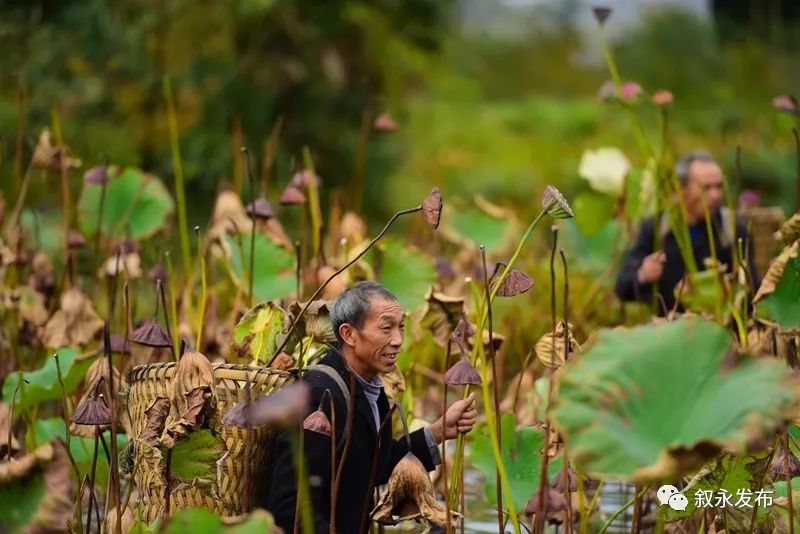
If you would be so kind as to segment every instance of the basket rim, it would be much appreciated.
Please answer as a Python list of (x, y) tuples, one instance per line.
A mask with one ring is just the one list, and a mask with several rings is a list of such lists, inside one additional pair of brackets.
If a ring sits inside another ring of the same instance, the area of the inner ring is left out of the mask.
[[(161, 377), (170, 378), (174, 372), (174, 368), (177, 367), (177, 362), (171, 361), (169, 362), (164, 362), (141, 364), (134, 367), (128, 371), (127, 376), (128, 384), (155, 378), (154, 374), (163, 373)], [(287, 378), (291, 378), (297, 375), (289, 371), (263, 366), (255, 366), (222, 362), (222, 363), (212, 363), (212, 369), (215, 373), (219, 370), (236, 372), (238, 371), (242, 373), (242, 380), (246, 380), (246, 373), (277, 375)]]

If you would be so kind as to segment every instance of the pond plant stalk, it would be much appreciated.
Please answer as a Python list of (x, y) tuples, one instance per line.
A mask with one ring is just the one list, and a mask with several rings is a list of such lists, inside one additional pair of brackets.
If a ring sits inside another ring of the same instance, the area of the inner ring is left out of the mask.
[[(418, 212), (423, 211), (423, 204), (412, 208), (398, 211), (389, 220), (379, 234), (372, 239), (362, 251), (332, 274), (320, 285), (308, 299), (292, 322), (287, 331), (291, 331), (295, 329), (300, 320), (314, 300), (318, 297), (331, 281), (358, 261), (362, 257), (381, 239), (396, 220), (401, 216)], [(286, 336), (282, 342), (278, 347), (267, 365), (271, 366), (274, 360), (285, 348), (291, 336)]]
[[(103, 336), (104, 351), (108, 366), (108, 373), (109, 407), (111, 411), (110, 440), (110, 454), (109, 469), (111, 473), (111, 490), (112, 502), (119, 512), (120, 508), (120, 486), (118, 465), (117, 444), (117, 424), (116, 417), (115, 396), (112, 355), (110, 341), (109, 322), (107, 318), (104, 323)], [(121, 513), (116, 514), (115, 534), (121, 534), (122, 530), (121, 523)]]
[[(197, 329), (196, 341), (195, 345), (198, 351), (202, 350), (203, 329), (205, 317), (207, 301), (207, 288), (206, 271), (205, 252), (202, 243), (199, 226), (195, 226), (194, 230), (196, 235), (197, 246), (201, 275), (201, 297), (199, 317)], [(252, 256), (252, 248), (251, 250), (251, 258)]]
[[(488, 269), (486, 259), (486, 254), (485, 245), (480, 245), (480, 251), (483, 269), (485, 297), (487, 304), (487, 314), (489, 338), (489, 356), (492, 366), (492, 377), (493, 393), (494, 411), (497, 417), (499, 417), (500, 409), (498, 386), (498, 378), (496, 366), (496, 358), (493, 339), (493, 324), (491, 300)], [(496, 489), (498, 532), (502, 532), (505, 524), (503, 511), (502, 488), (500, 471), (499, 467), (496, 467)], [(501, 438), (500, 425), (498, 424), (495, 431), (498, 447), (502, 450), (502, 442)], [(478, 338), (476, 342), (482, 342), (482, 331), (475, 334)]]
[[(250, 250), (248, 276), (248, 308), (253, 307), (254, 263), (254, 254), (257, 217), (255, 215), (251, 216), (251, 229)], [(243, 162), (247, 173), (250, 192), (253, 207), (258, 197), (255, 188), (255, 183), (251, 167), (249, 152), (245, 145), (240, 149), (243, 156)]]
[[(549, 372), (547, 405), (544, 424), (544, 442), (541, 461), (538, 502), (538, 508), (535, 512), (533, 527), (534, 534), (541, 534), (544, 530), (548, 484), (548, 467), (549, 459), (548, 450), (550, 438), (550, 421), (549, 414), (554, 386), (554, 372)], [(553, 341), (551, 345), (551, 361), (556, 362), (556, 289), (555, 260), (558, 241), (558, 227), (554, 224), (551, 228), (552, 236), (552, 243), (549, 267), (550, 271), (550, 305), (552, 329), (551, 333)], [(569, 344), (569, 334), (567, 333), (565, 339), (565, 345)]]
[[(492, 303), (504, 281), (513, 268), (534, 228), (545, 215), (549, 214), (556, 218), (568, 218), (573, 217), (573, 212), (561, 194), (553, 186), (547, 186), (542, 197), (542, 209), (532, 221), (525, 231), (508, 263), (499, 276), (488, 298), (488, 302), (484, 302), (479, 308), (479, 321), (476, 327), (476, 332), (482, 333), (488, 316), (488, 307)], [(484, 402), (494, 457), (497, 466), (503, 480), (503, 488), (508, 498), (509, 515), (516, 533), (520, 533), (520, 526), (507, 477), (505, 476), (502, 458), (496, 437), (494, 410), (490, 408), (492, 403), (487, 384), (485, 379), (483, 383)], [(457, 441), (457, 455), (454, 462), (450, 497), (453, 502), (457, 499), (459, 490), (463, 491), (463, 487), (452, 488), (463, 474), (463, 454), (465, 442), (464, 434), (459, 434)], [(475, 363), (483, 353), (483, 343), (479, 341), (473, 344), (473, 352), (470, 363)], [(481, 358), (482, 370), (485, 375), (485, 358)], [(469, 395), (469, 386), (464, 391), (464, 399)]]
[[(380, 446), (382, 432), (386, 425), (391, 419), (398, 407), (398, 403), (393, 402), (388, 413), (383, 419), (378, 430), (378, 438), (374, 448), (369, 481), (368, 488), (372, 488), (377, 474), (378, 453)], [(372, 492), (368, 491), (366, 496), (366, 500), (363, 507), (363, 511), (360, 525), (359, 532), (363, 532), (366, 521), (368, 516), (369, 502)], [(332, 434), (331, 438), (332, 442), (332, 459), (335, 458), (335, 428), (334, 429), (335, 419), (332, 419)], [(331, 401), (331, 411), (333, 415), (334, 411), (332, 397), (330, 397)], [(332, 526), (329, 534), (336, 534)], [(332, 460), (333, 466), (336, 460)], [(325, 392), (329, 394), (329, 391)]]
[(175, 192), (178, 215), (178, 228), (180, 240), (181, 254), (184, 272), (188, 272), (190, 265), (190, 250), (187, 226), (187, 219), (183, 169), (180, 148), (177, 116), (169, 77), (165, 76), (163, 80), (163, 92), (165, 100), (171, 152), (175, 182)]
[[(563, 357), (566, 365), (569, 353), (571, 335), (569, 323), (569, 277), (567, 261), (563, 249), (559, 249), (563, 270), (564, 284), (563, 307), (562, 311), (565, 328), (565, 341), (563, 351)], [(571, 491), (569, 481), (569, 458), (567, 452), (566, 441), (562, 445), (562, 452), (563, 468), (562, 477), (566, 482), (565, 498), (566, 502), (565, 519), (565, 534), (571, 534), (573, 529), (573, 514), (571, 498)], [(550, 408), (550, 403), (548, 400), (548, 412)]]

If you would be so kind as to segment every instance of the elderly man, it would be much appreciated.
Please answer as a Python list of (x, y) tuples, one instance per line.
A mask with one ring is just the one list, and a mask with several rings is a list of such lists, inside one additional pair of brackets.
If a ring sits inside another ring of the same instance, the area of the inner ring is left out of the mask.
[[(331, 308), (332, 325), (339, 346), (329, 351), (315, 368), (307, 373), (304, 379), (311, 389), (311, 402), (308, 413), (318, 408), (327, 389), (334, 399), (337, 465), (346, 451), (336, 505), (336, 532), (354, 534), (368, 531), (375, 487), (386, 483), (394, 467), (409, 450), (407, 439), (393, 439), (390, 423), (381, 426), (391, 409), (379, 375), (393, 371), (404, 339), (404, 310), (394, 295), (376, 282), (360, 282), (342, 292), (334, 301)], [(318, 534), (329, 532), (331, 515), (331, 437), (308, 429), (304, 431), (304, 449), (311, 490), (314, 530)], [(459, 432), (471, 431), (476, 419), (474, 395), (454, 403), (446, 411), (446, 425), (441, 418), (431, 425), (410, 434), (410, 450), (430, 472), (441, 462), (437, 447), (443, 440), (455, 438)], [(279, 438), (268, 506), (278, 525), (288, 532), (294, 532), (296, 502), (296, 487), (292, 453), (285, 435)], [(350, 397), (354, 400), (350, 443), (346, 446), (344, 440)], [(327, 399), (321, 406), (330, 419)]]
[[(753, 264), (753, 248), (744, 222), (734, 218), (728, 209), (724, 207), (724, 184), (721, 168), (707, 151), (695, 151), (686, 155), (677, 162), (675, 170), (681, 184), (693, 254), (699, 269), (705, 269), (705, 259), (712, 257), (705, 219), (705, 204), (711, 217), (713, 242), (718, 260), (730, 270), (733, 263), (734, 247), (738, 244), (731, 239), (731, 230), (734, 223), (736, 239), (742, 238), (750, 261), (748, 266), (755, 288), (758, 284), (758, 276)], [(663, 300), (664, 306), (659, 309), (660, 316), (675, 306), (674, 288), (685, 276), (685, 265), (676, 240), (663, 217), (659, 216), (658, 224), (661, 246), (659, 250), (654, 249), (656, 219), (648, 218), (641, 223), (634, 247), (628, 252), (616, 282), (616, 293), (623, 300), (636, 300), (645, 301), (651, 299), (654, 287)]]

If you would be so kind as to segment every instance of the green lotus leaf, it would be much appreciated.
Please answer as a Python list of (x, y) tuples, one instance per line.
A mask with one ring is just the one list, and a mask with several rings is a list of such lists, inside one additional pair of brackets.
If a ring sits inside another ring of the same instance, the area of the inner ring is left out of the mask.
[(390, 235), (382, 240), (379, 246), (381, 251), (379, 277), (379, 282), (394, 294), (405, 309), (409, 311), (420, 307), (424, 301), (424, 296), (437, 277), (436, 271), (432, 260), (425, 254), (417, 250), (406, 247), (402, 240)]
[(177, 441), (172, 449), (171, 466), (171, 474), (187, 482), (197, 479), (204, 479), (210, 481), (216, 481), (216, 463), (225, 451), (225, 446), (222, 438), (213, 434), (208, 430), (200, 430), (190, 433), (188, 439)]
[[(156, 177), (134, 167), (127, 167), (120, 169), (116, 167), (109, 167), (110, 179), (106, 185), (105, 197), (103, 201), (103, 213), (101, 232), (108, 236), (115, 237), (129, 236), (135, 240), (145, 239), (162, 229), (167, 225), (169, 215), (174, 211), (174, 204), (169, 192), (164, 184)], [(78, 207), (82, 232), (86, 235), (93, 235), (97, 229), (102, 193), (102, 185), (84, 184)]]
[[(541, 469), (541, 452), (544, 442), (544, 430), (532, 427), (520, 427), (515, 430), (515, 415), (506, 413), (501, 416), (501, 454), (517, 510), (522, 510), (538, 488)], [(477, 428), (472, 441), (472, 447), (469, 458), (472, 463), (483, 475), (485, 480), (485, 494), (490, 503), (496, 504), (496, 464), (492, 449), (488, 426), (484, 424)], [(553, 478), (564, 465), (560, 456), (550, 460), (548, 466), (549, 478)]]
[(796, 255), (787, 261), (782, 274), (774, 290), (765, 297), (758, 304), (759, 313), (778, 322), (784, 329), (800, 328), (800, 255)]
[(788, 366), (778, 360), (742, 358), (736, 366), (725, 368), (723, 361), (731, 346), (731, 335), (723, 327), (695, 316), (685, 316), (673, 322), (601, 331), (581, 357), (566, 365), (553, 411), (555, 422), (565, 438), (572, 457), (590, 474), (644, 482), (662, 479), (672, 480), (698, 467), (714, 456), (724, 447), (732, 452), (744, 452), (750, 443), (770, 433), (791, 417), (798, 401)]
[[(19, 388), (16, 396), (14, 412), (15, 418), (31, 407), (47, 401), (61, 399), (61, 391), (59, 383), (55, 359), (53, 356), (49, 356), (43, 366), (36, 370), (22, 373), (23, 380), (28, 381)], [(83, 358), (78, 350), (73, 348), (66, 348), (56, 351), (59, 355), (61, 369), (66, 394), (72, 393), (82, 381), (89, 366), (95, 358)], [(8, 376), (3, 386), (2, 393), (4, 399), (11, 400), (19, 380), (19, 373), (15, 373)]]
[(240, 355), (247, 355), (254, 361), (259, 360), (268, 362), (277, 348), (280, 341), (279, 337), (286, 321), (286, 312), (272, 302), (263, 302), (248, 310), (235, 327), (233, 340), (235, 348)]
[[(254, 250), (254, 280), (253, 284), (254, 300), (259, 301), (277, 300), (296, 293), (295, 259), (294, 254), (272, 242), (267, 236), (257, 233), (255, 237)], [(227, 244), (231, 250), (230, 265), (237, 278), (242, 282), (244, 291), (248, 290), (247, 282), (250, 265), (250, 249), (251, 233), (247, 232), (236, 236), (227, 236)], [(240, 252), (240, 242), (242, 248)]]

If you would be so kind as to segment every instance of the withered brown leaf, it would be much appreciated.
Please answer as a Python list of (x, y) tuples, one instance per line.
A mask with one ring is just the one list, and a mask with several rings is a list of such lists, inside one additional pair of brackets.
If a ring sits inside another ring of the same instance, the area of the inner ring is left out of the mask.
[(46, 347), (53, 348), (84, 345), (94, 337), (103, 326), (104, 322), (96, 313), (89, 298), (78, 288), (71, 288), (62, 295), (60, 308), (44, 326), (43, 337), (42, 341)]
[(187, 351), (182, 356), (177, 366), (171, 385), (170, 410), (161, 439), (161, 444), (171, 448), (178, 437), (184, 436), (193, 429), (203, 427), (207, 417), (213, 410), (213, 395), (214, 381), (212, 365), (204, 355), (195, 351)]
[(164, 424), (168, 416), (170, 404), (168, 398), (157, 396), (145, 411), (146, 422), (144, 427), (137, 438), (152, 447), (157, 446), (163, 430)]
[(448, 524), (453, 527), (456, 521), (461, 515), (451, 510), (449, 519), (445, 507), (436, 500), (432, 481), (419, 459), (409, 452), (398, 463), (393, 470), (388, 483), (388, 489), (381, 498), (371, 514), (372, 519), (381, 524), (395, 525), (402, 520), (415, 519), (421, 517), (440, 528)]

